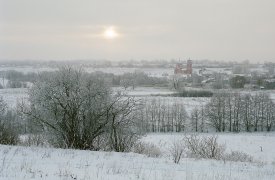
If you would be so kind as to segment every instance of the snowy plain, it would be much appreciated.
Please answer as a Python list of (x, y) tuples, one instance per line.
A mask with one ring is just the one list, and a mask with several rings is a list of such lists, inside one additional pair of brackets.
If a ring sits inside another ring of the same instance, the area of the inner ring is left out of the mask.
[[(171, 67), (167, 68), (148, 68), (142, 67), (138, 68), (138, 67), (133, 68), (119, 67), (107, 67), (105, 68), (87, 67), (79, 65), (79, 67), (81, 67), (87, 72), (98, 72), (111, 73), (115, 75), (121, 75), (127, 73), (133, 73), (137, 71), (142, 72), (143, 72), (149, 76), (154, 77), (166, 77), (170, 76), (174, 74), (174, 68)], [(44, 66), (44, 67), (24, 66), (0, 66), (0, 71), (6, 71), (13, 70), (21, 72), (26, 74), (29, 73), (50, 72), (58, 70), (58, 67), (50, 67)], [(230, 75), (231, 71), (226, 68), (205, 68), (206, 71), (215, 72), (224, 72)], [(193, 71), (195, 72), (199, 72), (200, 68), (193, 67)]]
[(130, 88), (126, 88), (126, 89), (122, 87), (112, 87), (113, 91), (118, 92), (116, 91), (120, 91), (130, 96), (142, 96), (159, 95), (167, 95), (175, 93), (175, 91), (167, 88), (157, 87), (137, 87), (134, 89)]
[(27, 100), (28, 96), (28, 89), (26, 88), (9, 88), (7, 89), (0, 89), (0, 98), (1, 96), (6, 103), (7, 103), (8, 107), (12, 108), (16, 107), (17, 103), (23, 100)]
[[(199, 98), (187, 97), (167, 97), (164, 95), (168, 95), (174, 93), (175, 91), (166, 88), (142, 87), (138, 87), (133, 90), (131, 88), (124, 90), (123, 88), (119, 87), (115, 87), (113, 88), (114, 92), (119, 91), (121, 91), (129, 96), (133, 96), (137, 99), (144, 99), (145, 101), (158, 100), (165, 104), (171, 104), (175, 103), (184, 105), (188, 114), (190, 115), (191, 111), (196, 107), (198, 107), (202, 105), (205, 105), (208, 101), (209, 103), (210, 98), (198, 97)], [(26, 88), (11, 88), (9, 89), (0, 89), (0, 97), (3, 97), (4, 101), (8, 104), (8, 106), (12, 108), (16, 107), (17, 103), (23, 100), (27, 101), (28, 97), (28, 89)]]

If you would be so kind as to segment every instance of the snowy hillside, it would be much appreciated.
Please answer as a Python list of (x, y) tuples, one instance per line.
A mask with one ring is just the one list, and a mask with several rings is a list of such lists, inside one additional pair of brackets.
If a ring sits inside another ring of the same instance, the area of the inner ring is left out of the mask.
[[(275, 157), (274, 153), (275, 145), (275, 135), (253, 134), (244, 134), (239, 136), (232, 134), (219, 134), (220, 142), (226, 142), (227, 148), (238, 149), (242, 150), (252, 155), (257, 159), (262, 157), (262, 161), (258, 160), (252, 163), (242, 162), (217, 161), (213, 160), (183, 158), (179, 164), (174, 164), (169, 155), (170, 154), (163, 153), (161, 157), (157, 158), (150, 158), (142, 155), (131, 153), (100, 152), (73, 150), (69, 150), (32, 147), (8, 146), (0, 145), (0, 179), (64, 179), (119, 180), (141, 179), (148, 180), (181, 180), (185, 179), (192, 180), (227, 180), (231, 179), (252, 180), (271, 180), (275, 179)], [(152, 134), (142, 139), (145, 141), (150, 141), (157, 144), (162, 143), (167, 144), (161, 146), (163, 152), (167, 148), (174, 138), (179, 138), (179, 135), (159, 134)], [(264, 156), (260, 155), (259, 145), (263, 146)]]

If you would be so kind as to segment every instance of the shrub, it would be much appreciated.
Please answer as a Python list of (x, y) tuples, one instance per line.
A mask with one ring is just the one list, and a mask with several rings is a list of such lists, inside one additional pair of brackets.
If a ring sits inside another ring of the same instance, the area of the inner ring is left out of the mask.
[(21, 140), (20, 139), (20, 144), (24, 146), (32, 146), (47, 147), (49, 146), (49, 144), (46, 138), (46, 137), (41, 134), (30, 134), (28, 135), (27, 135), (22, 138), (20, 138)]
[(214, 136), (204, 137), (199, 138), (198, 136), (193, 134), (194, 135), (189, 136), (185, 136), (184, 139), (187, 150), (187, 155), (189, 155), (191, 157), (197, 158), (216, 159), (221, 159), (223, 156), (225, 149), (225, 145), (221, 145), (217, 143), (218, 136)]
[(183, 90), (183, 91), (176, 93), (171, 94), (170, 96), (177, 97), (211, 97), (213, 96), (213, 92), (204, 90)]
[(14, 119), (13, 112), (8, 110), (6, 102), (4, 101), (2, 97), (0, 97), (0, 144), (10, 145), (14, 145), (17, 144), (18, 140), (18, 134), (16, 130)]
[(6, 123), (2, 123), (4, 122), (0, 123), (0, 144), (11, 145), (15, 145), (17, 144), (19, 139), (18, 140), (18, 135), (14, 129)]
[(170, 147), (169, 151), (174, 163), (178, 164), (183, 154), (183, 153), (185, 150), (184, 142), (182, 141), (175, 141), (171, 144), (173, 145)]
[(253, 157), (250, 155), (249, 155), (246, 153), (239, 151), (233, 151), (229, 154), (225, 154), (223, 157), (224, 161), (228, 161), (241, 162), (253, 162)]
[(135, 144), (133, 148), (133, 152), (140, 154), (143, 154), (149, 157), (160, 157), (162, 153), (161, 152), (159, 148), (153, 144), (151, 143), (150, 143), (139, 142)]
[(135, 109), (135, 99), (132, 97), (125, 98), (121, 93), (113, 93), (111, 88), (105, 80), (96, 76), (87, 74), (80, 69), (75, 69), (71, 67), (63, 67), (58, 71), (51, 74), (41, 76), (33, 85), (29, 92), (29, 102), (23, 102), (18, 105), (20, 113), (31, 121), (32, 125), (37, 126), (37, 129), (42, 131), (48, 136), (48, 142), (57, 147), (90, 150), (99, 150), (94, 145), (98, 137), (106, 134), (109, 138), (110, 148), (118, 152), (123, 152), (128, 150), (129, 145), (135, 141), (136, 135), (133, 131), (131, 114)]

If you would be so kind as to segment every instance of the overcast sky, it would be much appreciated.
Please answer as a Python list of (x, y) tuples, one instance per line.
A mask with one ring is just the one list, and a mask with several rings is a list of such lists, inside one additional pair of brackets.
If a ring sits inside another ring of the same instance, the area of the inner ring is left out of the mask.
[[(113, 60), (144, 59), (164, 59), (181, 58), (222, 60), (227, 61), (231, 60), (270, 61), (275, 62), (275, 0), (0, 0), (0, 59), (44, 59), (48, 60), (69, 59), (106, 59)], [(105, 29), (112, 27), (119, 36), (112, 39), (107, 39), (102, 36)]]

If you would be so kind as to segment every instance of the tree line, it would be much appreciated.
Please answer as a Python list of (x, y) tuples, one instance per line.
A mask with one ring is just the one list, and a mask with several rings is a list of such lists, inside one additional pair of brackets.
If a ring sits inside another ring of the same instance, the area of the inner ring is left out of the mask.
[(172, 102), (167, 100), (165, 100), (162, 98), (158, 98), (149, 99), (145, 98), (140, 101), (141, 102), (139, 103), (143, 105), (135, 113), (135, 117), (137, 117), (139, 127), (145, 132), (180, 132), (185, 131), (186, 125), (186, 121), (188, 117), (184, 104), (181, 103), (176, 101)]
[(273, 131), (275, 123), (275, 113), (274, 111), (275, 105), (267, 93), (258, 93), (254, 94), (237, 92), (233, 93), (229, 92), (220, 92), (213, 95), (208, 104), (197, 106), (188, 114), (185, 109), (185, 105), (179, 101), (173, 102), (162, 98), (148, 99), (143, 99), (143, 106), (137, 113), (136, 117), (139, 117), (139, 123), (141, 128), (146, 132), (180, 132), (184, 131), (201, 132), (207, 132), (211, 131), (222, 132), (234, 132)]
[[(204, 114), (201, 114), (201, 116), (207, 117), (209, 126), (220, 132), (228, 131), (229, 132), (237, 132), (244, 131), (248, 132), (257, 131), (269, 131), (274, 130), (275, 118), (275, 111), (274, 113), (275, 104), (274, 103), (267, 93), (257, 93), (253, 94), (249, 93), (239, 93), (241, 92), (234, 93), (226, 92), (222, 92), (216, 94), (204, 108), (205, 109)], [(193, 117), (194, 121), (201, 121), (200, 118), (197, 119)], [(194, 112), (193, 114), (197, 114)]]

